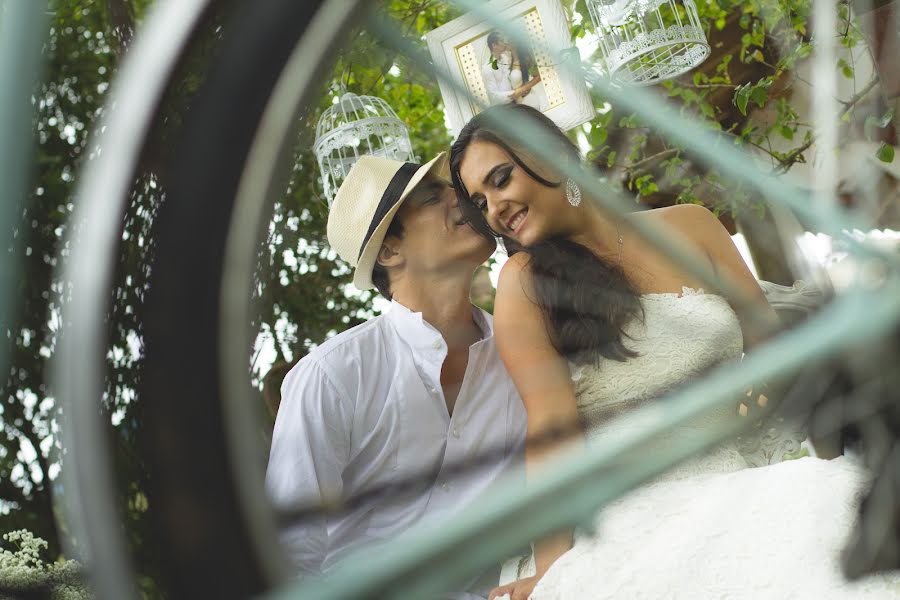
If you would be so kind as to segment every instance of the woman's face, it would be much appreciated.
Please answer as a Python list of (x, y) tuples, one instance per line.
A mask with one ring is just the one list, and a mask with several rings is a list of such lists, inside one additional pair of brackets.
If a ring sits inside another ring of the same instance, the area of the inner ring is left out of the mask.
[(489, 141), (477, 140), (468, 145), (460, 165), (460, 177), (474, 204), (482, 210), (490, 227), (497, 233), (512, 239), (527, 247), (552, 235), (565, 235), (570, 227), (574, 211), (566, 201), (561, 187), (550, 187), (543, 185), (528, 175), (503, 148)]

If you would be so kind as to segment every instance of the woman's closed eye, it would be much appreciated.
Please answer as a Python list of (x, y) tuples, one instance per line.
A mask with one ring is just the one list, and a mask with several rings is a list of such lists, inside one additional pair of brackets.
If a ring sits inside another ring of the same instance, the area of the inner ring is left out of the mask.
[(511, 164), (507, 166), (498, 170), (495, 174), (493, 183), (496, 188), (503, 188), (508, 182), (510, 178), (513, 167)]

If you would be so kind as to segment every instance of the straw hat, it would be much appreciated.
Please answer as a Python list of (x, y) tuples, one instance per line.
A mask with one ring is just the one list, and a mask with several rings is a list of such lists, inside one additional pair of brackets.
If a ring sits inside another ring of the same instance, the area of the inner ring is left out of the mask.
[(327, 232), (329, 243), (339, 256), (355, 268), (353, 283), (360, 290), (374, 288), (371, 276), (376, 259), (391, 221), (403, 202), (414, 188), (428, 173), (443, 179), (448, 179), (447, 154), (443, 152), (427, 163), (422, 165), (368, 155), (362, 157), (355, 163), (337, 192), (329, 214)]

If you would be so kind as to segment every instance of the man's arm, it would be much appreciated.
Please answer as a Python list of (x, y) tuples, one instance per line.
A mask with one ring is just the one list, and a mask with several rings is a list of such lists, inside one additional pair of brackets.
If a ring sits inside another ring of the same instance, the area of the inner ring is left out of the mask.
[[(342, 473), (349, 460), (353, 402), (335, 386), (321, 365), (307, 356), (286, 376), (282, 386), (282, 399), (275, 425), (266, 476), (266, 488), (271, 500), (278, 508), (315, 507), (330, 499), (339, 498), (343, 492)], [(328, 550), (328, 537), (325, 516), (316, 516), (281, 528), (281, 539), (293, 563), (301, 574), (319, 574)]]

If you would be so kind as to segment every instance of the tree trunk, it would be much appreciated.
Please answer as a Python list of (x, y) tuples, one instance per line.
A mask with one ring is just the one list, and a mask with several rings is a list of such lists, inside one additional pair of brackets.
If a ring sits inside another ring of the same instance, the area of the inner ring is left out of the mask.
[[(876, 64), (876, 69), (879, 75), (881, 87), (886, 97), (890, 99), (900, 96), (900, 70), (898, 62), (900, 55), (900, 0), (884, 1), (876, 1), (870, 3), (866, 2), (853, 2)], [(865, 10), (871, 7), (876, 7), (864, 13), (859, 11)]]
[(111, 27), (110, 28), (113, 32), (119, 44), (119, 53), (121, 54), (129, 46), (134, 33), (134, 18), (132, 8), (127, 0), (106, 0), (107, 12)]
[(760, 279), (783, 285), (789, 286), (793, 284), (795, 277), (786, 256), (789, 249), (785, 249), (781, 233), (771, 210), (767, 209), (761, 217), (755, 213), (745, 213), (737, 215), (736, 219), (737, 229), (745, 237), (755, 268)]

